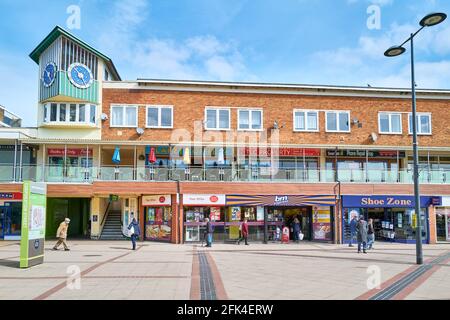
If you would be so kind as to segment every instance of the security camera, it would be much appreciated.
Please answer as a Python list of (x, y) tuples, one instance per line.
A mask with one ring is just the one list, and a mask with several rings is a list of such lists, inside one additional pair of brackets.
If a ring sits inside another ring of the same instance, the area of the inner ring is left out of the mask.
[(370, 136), (371, 140), (374, 142), (376, 142), (378, 138), (377, 134), (374, 132), (372, 132)]
[(101, 115), (101, 120), (103, 121), (108, 120), (108, 118), (107, 114), (103, 113)]
[(144, 133), (144, 129), (140, 128), (137, 128), (136, 131), (138, 135), (143, 135)]

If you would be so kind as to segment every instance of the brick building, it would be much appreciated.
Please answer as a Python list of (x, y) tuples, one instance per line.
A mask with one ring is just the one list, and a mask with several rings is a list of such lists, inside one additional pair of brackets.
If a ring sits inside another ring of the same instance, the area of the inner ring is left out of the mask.
[[(14, 138), (0, 131), (1, 152), (5, 154), (0, 185), (0, 210), (4, 211), (2, 226), (3, 235), (20, 234), (20, 216), (12, 213), (11, 205), (20, 207), (21, 181), (29, 179), (48, 183), (47, 233), (52, 237), (56, 224), (67, 215), (73, 220), (72, 235), (105, 239), (122, 238), (132, 213), (138, 218), (143, 231), (142, 240), (179, 242), (202, 241), (205, 217), (210, 217), (215, 228), (215, 241), (234, 242), (239, 236), (239, 225), (245, 216), (249, 220), (251, 241), (280, 241), (284, 232), (292, 236), (290, 228), (295, 216), (300, 220), (304, 241), (348, 242), (349, 238), (349, 221), (352, 215), (361, 215), (374, 220), (377, 241), (414, 242), (417, 217), (414, 211), (412, 176), (411, 95), (407, 89), (276, 84), (154, 80), (122, 81), (111, 59), (57, 26), (29, 56), (39, 65), (41, 78), (37, 128), (25, 132), (17, 130)], [(450, 241), (450, 163), (449, 124), (450, 90), (418, 90), (418, 108), (421, 197), (424, 242)]]

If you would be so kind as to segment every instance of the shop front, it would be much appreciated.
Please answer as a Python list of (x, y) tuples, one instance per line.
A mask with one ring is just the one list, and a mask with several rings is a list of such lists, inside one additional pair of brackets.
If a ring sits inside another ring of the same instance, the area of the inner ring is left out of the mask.
[(145, 222), (144, 226), (145, 230), (144, 236), (144, 240), (155, 241), (170, 242), (172, 234), (172, 208), (171, 195), (143, 195), (141, 199), (144, 210), (144, 216)]
[[(344, 243), (348, 243), (350, 239), (350, 222), (353, 216), (358, 217), (363, 216), (365, 220), (372, 219), (375, 233), (375, 241), (382, 241), (408, 243), (415, 243), (416, 236), (417, 216), (415, 212), (415, 201), (413, 196), (382, 195), (376, 196), (343, 196), (342, 199), (343, 214), (342, 237)], [(422, 238), (424, 243), (429, 243), (429, 229), (428, 208), (436, 197), (422, 196), (420, 203), (421, 210), (420, 214), (422, 230)]]
[[(264, 240), (264, 230), (267, 225), (267, 240), (275, 242), (282, 240), (283, 229), (287, 228), (289, 234), (289, 238), (293, 240), (293, 223), (296, 217), (299, 220), (302, 232), (304, 236), (303, 240), (316, 241), (333, 241), (333, 229), (332, 224), (334, 207), (336, 202), (334, 195), (326, 196), (279, 195), (228, 195), (226, 203), (227, 207), (235, 208), (234, 210), (245, 208), (253, 208), (256, 213), (256, 221), (249, 223), (250, 234), (254, 240)], [(242, 222), (244, 217), (240, 217)]]
[(204, 233), (206, 229), (206, 223), (205, 219), (209, 218), (214, 229), (213, 237), (214, 241), (224, 241), (225, 225), (225, 218), (226, 214), (225, 205), (225, 195), (221, 194), (183, 194), (184, 220), (184, 224), (185, 242), (199, 242), (204, 240)]
[(436, 233), (438, 242), (450, 242), (450, 197), (442, 197), (442, 201), (441, 206), (435, 207), (436, 219)]
[(7, 240), (20, 240), (21, 232), (22, 205), (22, 193), (18, 192), (14, 192), (12, 193), (0, 193), (0, 239)]

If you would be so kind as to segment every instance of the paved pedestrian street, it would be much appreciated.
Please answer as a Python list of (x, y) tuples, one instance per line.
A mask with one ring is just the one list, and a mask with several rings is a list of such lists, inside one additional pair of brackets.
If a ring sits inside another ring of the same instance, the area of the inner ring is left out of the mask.
[(450, 245), (442, 244), (424, 246), (424, 266), (415, 265), (415, 245), (376, 243), (375, 249), (366, 254), (358, 254), (355, 248), (339, 245), (311, 243), (289, 244), (259, 244), (253, 243), (249, 246), (215, 243), (211, 249), (195, 244), (178, 245), (159, 243), (139, 242), (137, 251), (130, 250), (131, 244), (125, 241), (72, 241), (68, 240), (71, 251), (51, 251), (52, 241), (45, 242), (45, 263), (28, 269), (19, 269), (19, 242), (0, 242), (0, 299), (83, 299), (193, 299), (197, 300), (224, 299), (238, 300), (285, 299), (450, 299)]

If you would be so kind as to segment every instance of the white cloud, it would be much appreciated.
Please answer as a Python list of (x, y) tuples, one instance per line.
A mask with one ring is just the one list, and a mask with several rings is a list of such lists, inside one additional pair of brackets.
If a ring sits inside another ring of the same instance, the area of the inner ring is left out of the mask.
[[(199, 35), (176, 41), (169, 38), (146, 37), (138, 34), (139, 29), (144, 26), (144, 22), (149, 18), (149, 8), (143, 0), (136, 1), (124, 0), (115, 2), (113, 9), (113, 23), (104, 28), (105, 32), (100, 35), (100, 45), (116, 63), (120, 72), (128, 78), (167, 78), (242, 81), (256, 78), (249, 73), (245, 65), (244, 57), (240, 52), (237, 44), (232, 40), (223, 41), (212, 35)], [(117, 25), (114, 21), (121, 16), (123, 21)]]
[[(400, 44), (407, 39), (411, 32), (417, 31), (418, 27), (410, 24), (401, 25), (393, 23), (387, 31), (377, 36), (361, 36), (356, 46), (343, 47), (332, 50), (315, 52), (310, 56), (307, 64), (304, 68), (304, 75), (308, 78), (323, 83), (323, 79), (327, 79), (327, 83), (346, 85), (363, 85), (401, 87), (410, 87), (410, 60), (408, 54), (395, 58), (388, 58), (384, 57), (384, 51), (391, 46)], [(450, 78), (450, 60), (447, 56), (450, 52), (450, 26), (448, 27), (440, 27), (434, 32), (425, 29), (415, 40), (416, 62), (416, 82), (420, 88), (449, 88)], [(434, 61), (427, 61), (427, 57), (432, 56)], [(405, 45), (409, 54), (409, 43)]]

